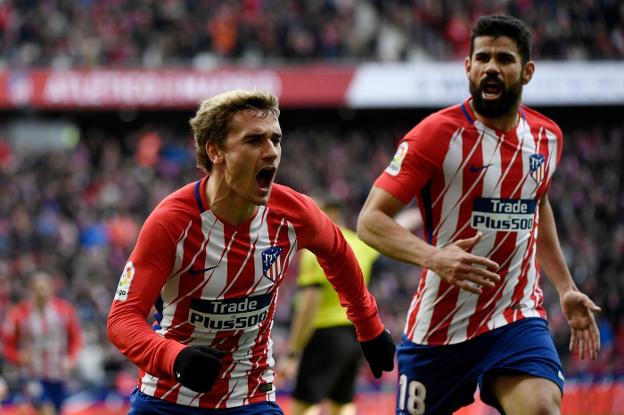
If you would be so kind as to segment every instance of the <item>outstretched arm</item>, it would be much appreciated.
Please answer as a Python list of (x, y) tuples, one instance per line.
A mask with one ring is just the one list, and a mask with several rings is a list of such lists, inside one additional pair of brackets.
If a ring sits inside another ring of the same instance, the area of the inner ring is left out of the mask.
[(359, 215), (357, 230), (359, 238), (383, 254), (398, 260), (430, 269), (451, 284), (477, 294), (481, 292), (481, 286), (487, 286), (492, 287), (500, 278), (495, 272), (498, 268), (498, 264), (486, 258), (469, 254), (471, 250), (481, 238), (481, 234), (476, 234), (473, 238), (459, 240), (442, 248), (432, 246), (397, 223), (393, 218), (404, 206), (402, 202), (384, 190), (373, 187)]
[(556, 289), (559, 294), (562, 310), (571, 328), (570, 351), (577, 350), (583, 359), (587, 353), (591, 358), (595, 359), (600, 348), (600, 340), (599, 331), (593, 314), (601, 309), (586, 295), (580, 292), (576, 286), (568, 269), (563, 256), (557, 234), (554, 216), (547, 195), (540, 200), (539, 211), (539, 223), (537, 245), (537, 260)]

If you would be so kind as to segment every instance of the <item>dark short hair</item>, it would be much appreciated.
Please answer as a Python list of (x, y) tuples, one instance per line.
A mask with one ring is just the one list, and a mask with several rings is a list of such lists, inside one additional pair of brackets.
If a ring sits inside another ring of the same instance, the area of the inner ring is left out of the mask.
[(470, 41), (470, 57), (474, 51), (474, 41), (476, 37), (487, 36), (499, 37), (504, 36), (511, 38), (516, 42), (517, 47), (522, 59), (522, 63), (525, 64), (531, 59), (531, 34), (528, 28), (522, 21), (515, 17), (509, 15), (495, 14), (497, 15), (482, 16), (479, 18), (472, 29)]

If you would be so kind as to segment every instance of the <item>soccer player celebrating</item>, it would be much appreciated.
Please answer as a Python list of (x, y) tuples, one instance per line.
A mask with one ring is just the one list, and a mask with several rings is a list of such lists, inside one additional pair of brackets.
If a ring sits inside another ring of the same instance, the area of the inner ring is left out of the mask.
[[(108, 319), (108, 333), (112, 342), (140, 369), (138, 387), (132, 394), (130, 414), (283, 414), (275, 399), (271, 330), (279, 286), (296, 251), (305, 247), (315, 254), (346, 309), (371, 370), (377, 376), (394, 368), (394, 343), (379, 318), (375, 301), (367, 290), (356, 259), (337, 226), (307, 197), (273, 181), (280, 161), (282, 136), (277, 98), (265, 92), (236, 90), (205, 100), (191, 121), (196, 147), (197, 164), (208, 173), (204, 178), (181, 188), (163, 200), (147, 219), (121, 276)], [(153, 305), (156, 309), (156, 327), (152, 328), (145, 320)]]
[[(472, 97), (461, 104), (444, 109), (426, 118), (406, 135), (399, 145), (393, 160), (375, 183), (358, 219), (358, 236), (387, 256), (424, 267), (421, 280), (408, 312), (402, 343), (398, 346), (399, 380), (396, 414), (449, 414), (472, 401), (478, 383), (483, 401), (508, 414), (559, 414), (564, 380), (563, 371), (549, 332), (542, 303), (542, 292), (538, 285), (541, 266), (558, 291), (563, 312), (571, 327), (570, 347), (592, 357), (599, 351), (599, 334), (593, 314), (601, 309), (578, 290), (566, 266), (558, 241), (554, 219), (547, 192), (562, 152), (562, 132), (553, 121), (521, 104), (522, 89), (531, 79), (536, 66), (530, 59), (530, 33), (522, 22), (510, 16), (496, 15), (480, 18), (472, 30), (470, 52), (464, 63)], [(397, 225), (392, 217), (415, 196), (418, 200), (425, 227), (426, 242)]]

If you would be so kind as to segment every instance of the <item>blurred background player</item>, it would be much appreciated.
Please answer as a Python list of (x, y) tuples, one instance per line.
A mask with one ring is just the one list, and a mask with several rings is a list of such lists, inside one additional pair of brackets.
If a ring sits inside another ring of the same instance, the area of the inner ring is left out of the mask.
[[(506, 15), (492, 15), (479, 18), (471, 31), (469, 56), (464, 61), (471, 97), (460, 104), (440, 111), (428, 117), (407, 133), (399, 145), (395, 157), (375, 183), (361, 212), (358, 223), (358, 236), (387, 256), (424, 267), (418, 290), (409, 309), (402, 342), (397, 351), (400, 374), (396, 414), (447, 414), (471, 403), (478, 383), (482, 400), (507, 414), (559, 414), (564, 381), (563, 370), (546, 322), (538, 266), (542, 267), (558, 292), (563, 313), (571, 328), (570, 349), (595, 359), (600, 348), (599, 331), (593, 314), (601, 309), (578, 289), (566, 265), (557, 236), (554, 217), (547, 194), (562, 152), (562, 132), (556, 123), (521, 103), (523, 86), (529, 83), (535, 71), (528, 28), (519, 19)], [(393, 220), (393, 216), (414, 197), (418, 198), (425, 225), (426, 241), (407, 232)]]
[[(362, 354), (353, 326), (347, 317), (345, 310), (340, 304), (338, 296), (327, 279), (314, 254), (304, 249), (301, 255), (299, 273), (297, 279), (298, 290), (296, 296), (295, 310), (289, 334), (287, 354), (280, 363), (281, 374), (287, 379), (297, 376), (293, 394), (294, 400), (291, 408), (294, 415), (312, 415), (319, 414), (321, 410), (321, 401), (328, 399), (331, 415), (348, 415), (355, 414), (356, 408), (353, 402), (357, 377)], [(366, 284), (370, 280), (373, 264), (380, 254), (359, 240), (355, 232), (347, 227), (344, 219), (343, 204), (337, 197), (320, 198), (319, 204), (325, 213), (337, 224), (353, 251), (361, 268)]]
[(60, 414), (65, 394), (64, 385), (74, 368), (82, 343), (81, 329), (73, 305), (55, 295), (52, 276), (43, 270), (33, 273), (29, 281), (30, 298), (19, 303), (10, 310), (5, 322), (3, 334), (4, 344), (4, 355), (7, 361), (18, 366), (24, 381), (24, 391), (39, 415), (49, 415)]

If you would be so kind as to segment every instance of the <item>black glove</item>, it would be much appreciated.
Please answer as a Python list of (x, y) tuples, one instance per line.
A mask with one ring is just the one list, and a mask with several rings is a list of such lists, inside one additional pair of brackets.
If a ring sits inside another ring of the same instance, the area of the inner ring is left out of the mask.
[(174, 373), (176, 380), (186, 387), (197, 392), (207, 392), (211, 390), (220, 372), (222, 364), (220, 359), (224, 356), (224, 352), (208, 346), (188, 346), (179, 353), (174, 362)]
[(394, 367), (394, 363), (395, 345), (391, 336), (388, 330), (384, 329), (382, 333), (374, 339), (362, 342), (360, 344), (365, 358), (368, 362), (372, 372), (375, 378), (380, 378), (382, 374), (382, 371), (392, 371)]

